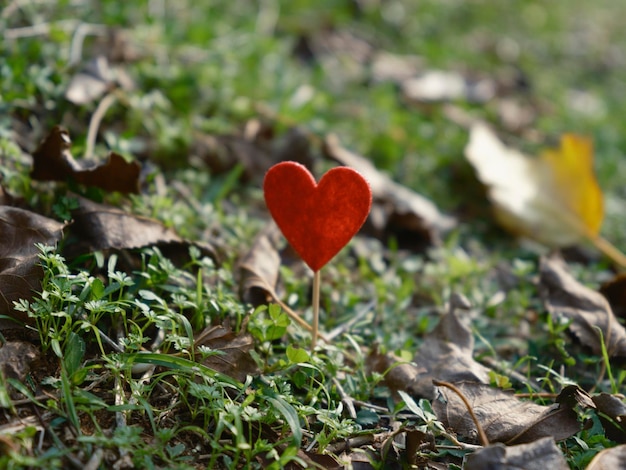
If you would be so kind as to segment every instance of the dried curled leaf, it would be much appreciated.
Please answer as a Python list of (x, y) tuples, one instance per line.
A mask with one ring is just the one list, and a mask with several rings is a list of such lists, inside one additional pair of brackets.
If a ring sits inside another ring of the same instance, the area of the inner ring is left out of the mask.
[(79, 244), (83, 246), (83, 252), (110, 249), (132, 249), (162, 243), (181, 243), (185, 241), (172, 230), (166, 227), (158, 221), (144, 217), (134, 215), (123, 211), (115, 207), (97, 203), (84, 198), (78, 197), (79, 207), (71, 213), (74, 221), (71, 227), (71, 231), (79, 240)]
[(594, 354), (602, 354), (600, 331), (610, 357), (626, 357), (626, 331), (614, 315), (606, 298), (599, 293), (581, 284), (568, 273), (565, 264), (561, 260), (543, 257), (540, 264), (540, 289), (546, 307), (550, 314), (556, 317), (564, 317), (571, 321), (570, 330), (580, 341), (583, 345), (590, 348)]
[(79, 163), (73, 157), (70, 151), (71, 141), (68, 131), (56, 125), (33, 154), (33, 168), (31, 172), (31, 177), (36, 180), (45, 181), (64, 181), (73, 180), (81, 184), (98, 187), (106, 191), (116, 191), (124, 193), (139, 193), (139, 181), (141, 168), (138, 162), (128, 162), (119, 154), (112, 152), (105, 163), (87, 166), (84, 162)]
[(603, 426), (606, 436), (610, 439), (622, 443), (626, 443), (626, 407), (623, 396), (618, 396), (605, 393), (601, 393), (596, 395), (592, 398), (598, 412), (598, 416)]
[(43, 271), (39, 265), (38, 250), (34, 244), (39, 243), (49, 245), (54, 245), (61, 240), (64, 224), (26, 210), (7, 206), (0, 206), (0, 263), (0, 315), (6, 315), (25, 321), (30, 320), (22, 313), (14, 311), (13, 302), (22, 299), (30, 299), (35, 291), (41, 288), (40, 282), (43, 276)]
[(494, 444), (479, 450), (469, 455), (464, 466), (464, 470), (482, 470), (487, 469), (510, 470), (543, 470), (547, 469), (554, 470), (568, 470), (569, 467), (560, 449), (552, 437), (545, 437), (530, 443), (517, 445), (508, 447), (500, 443)]
[(194, 347), (205, 346), (216, 352), (206, 357), (202, 362), (206, 366), (214, 370), (227, 375), (243, 383), (248, 375), (257, 376), (259, 372), (257, 365), (249, 352), (254, 349), (254, 341), (251, 335), (247, 334), (236, 334), (229, 328), (222, 326), (214, 326), (207, 329), (197, 335), (194, 341)]
[(432, 383), (433, 379), (451, 382), (469, 381), (481, 383), (489, 383), (489, 370), (472, 358), (474, 342), (472, 333), (459, 319), (454, 311), (444, 316), (436, 327), (425, 339), (415, 356), (412, 364), (403, 363), (400, 359), (391, 353), (382, 355), (374, 351), (368, 358), (368, 365), (370, 369), (380, 373), (386, 373), (385, 382), (390, 389), (395, 391), (400, 390), (405, 391), (412, 395), (431, 399), (435, 397), (436, 390)]
[[(568, 404), (557, 404), (550, 406), (541, 406), (529, 401), (523, 401), (517, 398), (511, 393), (482, 384), (463, 382), (456, 385), (467, 399), (473, 411), (484, 430), (490, 442), (502, 442), (509, 445), (531, 442), (549, 436), (558, 441), (572, 436), (580, 430), (577, 414)], [(461, 437), (472, 442), (477, 441), (477, 430), (471, 417), (459, 396), (446, 388), (439, 388), (439, 397), (433, 404), (433, 408), (439, 420), (448, 428)]]
[(603, 450), (595, 456), (586, 468), (586, 470), (612, 470), (626, 468), (626, 445), (621, 445), (616, 447)]
[(449, 216), (442, 214), (436, 206), (429, 200), (415, 192), (393, 181), (388, 177), (377, 170), (369, 160), (342, 147), (336, 137), (328, 136), (324, 143), (324, 151), (328, 157), (361, 173), (371, 186), (373, 201), (371, 212), (368, 221), (375, 235), (379, 238), (385, 238), (392, 235), (401, 243), (417, 250), (422, 250), (429, 246), (439, 244), (441, 235), (455, 227), (457, 221)]
[(270, 223), (257, 236), (251, 248), (240, 262), (239, 267), (241, 279), (240, 284), (240, 294), (243, 301), (256, 306), (269, 303), (275, 296), (275, 291), (278, 281), (281, 261), (278, 246), (282, 234), (275, 223)]

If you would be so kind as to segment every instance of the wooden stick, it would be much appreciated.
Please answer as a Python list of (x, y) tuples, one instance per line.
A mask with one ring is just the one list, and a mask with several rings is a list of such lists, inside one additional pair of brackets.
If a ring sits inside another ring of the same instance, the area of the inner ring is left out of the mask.
[(313, 296), (312, 294), (313, 314), (312, 335), (311, 352), (315, 349), (317, 341), (319, 324), (319, 314), (320, 292), (320, 270), (314, 272), (313, 285)]

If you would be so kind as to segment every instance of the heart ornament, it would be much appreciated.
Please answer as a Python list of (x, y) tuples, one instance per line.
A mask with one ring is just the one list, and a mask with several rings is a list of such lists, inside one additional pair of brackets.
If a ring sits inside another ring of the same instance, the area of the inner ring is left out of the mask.
[(372, 194), (369, 184), (356, 170), (348, 167), (336, 167), (324, 174), (318, 184), (305, 166), (295, 162), (287, 161), (274, 165), (266, 174), (263, 185), (266, 204), (273, 218), (287, 240), (310, 268), (316, 273), (341, 250), (359, 230), (365, 221), (371, 208)]

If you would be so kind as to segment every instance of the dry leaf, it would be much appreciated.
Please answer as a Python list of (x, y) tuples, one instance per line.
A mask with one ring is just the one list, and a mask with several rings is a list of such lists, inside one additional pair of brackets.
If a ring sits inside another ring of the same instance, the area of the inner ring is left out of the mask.
[(469, 455), (463, 468), (467, 470), (482, 470), (487, 469), (510, 470), (569, 470), (568, 464), (559, 448), (552, 437), (545, 437), (530, 443), (507, 447), (499, 443), (494, 444), (479, 450)]
[(276, 287), (278, 283), (281, 259), (278, 247), (282, 235), (275, 223), (271, 222), (258, 234), (251, 248), (239, 264), (240, 278), (240, 296), (244, 302), (256, 306), (266, 304), (274, 298)]
[(72, 233), (78, 240), (78, 244), (72, 247), (73, 251), (88, 252), (109, 249), (131, 249), (164, 243), (186, 243), (173, 230), (166, 227), (158, 221), (144, 217), (137, 216), (123, 211), (115, 207), (97, 203), (78, 196), (79, 206), (76, 210), (72, 211), (73, 223), (70, 227)]
[[(509, 445), (531, 442), (550, 435), (558, 441), (572, 436), (580, 430), (576, 412), (564, 404), (557, 404), (550, 406), (542, 406), (529, 401), (523, 401), (517, 398), (511, 393), (482, 384), (463, 382), (456, 385), (468, 400), (473, 411), (484, 430), (490, 442), (502, 442)], [(433, 408), (439, 420), (450, 430), (472, 443), (477, 443), (477, 431), (464, 403), (457, 394), (446, 388), (439, 388), (440, 397), (433, 402)]]
[(33, 168), (31, 172), (31, 177), (36, 180), (45, 181), (64, 181), (73, 180), (81, 184), (98, 187), (106, 191), (116, 191), (124, 193), (138, 193), (141, 167), (137, 161), (129, 163), (120, 155), (112, 152), (104, 164), (88, 166), (85, 162), (78, 163), (72, 156), (70, 151), (71, 141), (68, 131), (56, 125), (33, 154)]
[[(40, 350), (36, 346), (29, 342), (21, 341), (7, 341), (0, 349), (0, 374), (4, 379), (11, 378), (23, 382), (29, 373), (31, 368), (31, 364), (39, 358)], [(12, 398), (16, 398), (21, 397), (21, 394), (11, 387), (8, 388)]]
[(626, 468), (626, 445), (621, 445), (619, 446), (603, 450), (595, 456), (586, 468), (586, 470), (613, 470)]
[(374, 350), (368, 358), (368, 367), (379, 373), (385, 373), (385, 383), (392, 391), (403, 390), (411, 395), (431, 399), (435, 397), (436, 390), (432, 383), (433, 379), (450, 382), (470, 381), (484, 383), (489, 383), (489, 369), (483, 366), (472, 358), (474, 341), (471, 331), (459, 321), (456, 313), (453, 311), (443, 316), (436, 328), (426, 338), (414, 358), (414, 364), (403, 363), (398, 357), (390, 353), (383, 356)]
[(623, 396), (618, 396), (605, 393), (594, 395), (592, 399), (598, 412), (598, 416), (604, 428), (606, 436), (612, 440), (621, 443), (626, 443), (626, 407)]
[(619, 318), (623, 320), (626, 319), (626, 273), (618, 273), (614, 278), (602, 284), (599, 291), (608, 301), (614, 314)]
[(408, 79), (417, 75), (423, 67), (423, 58), (413, 55), (398, 55), (382, 51), (375, 54), (371, 62), (371, 77), (374, 82), (385, 82), (390, 81), (398, 84), (403, 82)]
[(256, 363), (249, 352), (254, 349), (254, 342), (252, 336), (248, 334), (241, 334), (237, 335), (229, 328), (222, 326), (216, 326), (207, 329), (198, 334), (194, 341), (194, 347), (205, 346), (219, 353), (207, 357), (201, 362), (206, 366), (214, 370), (227, 375), (241, 382), (245, 382), (247, 375), (255, 376), (260, 374)]
[(100, 56), (93, 59), (86, 64), (83, 70), (73, 76), (67, 89), (65, 95), (68, 100), (74, 104), (81, 105), (89, 103), (101, 97), (105, 92), (109, 91), (115, 87), (114, 77), (107, 60), (105, 56)]
[(479, 180), (488, 187), (489, 197), (494, 206), (496, 218), (507, 229), (516, 234), (533, 239), (550, 247), (565, 247), (580, 243), (586, 239), (590, 240), (601, 250), (619, 264), (626, 265), (626, 258), (607, 242), (599, 237), (603, 216), (603, 196), (593, 170), (593, 149), (590, 139), (570, 134), (563, 135), (560, 149), (545, 151), (540, 158), (531, 158), (512, 148), (506, 146), (485, 123), (476, 123), (470, 129), (470, 140), (465, 149), (466, 157), (476, 170)]
[(563, 261), (556, 259), (543, 257), (540, 264), (540, 290), (546, 307), (550, 314), (556, 317), (564, 317), (572, 322), (568, 328), (579, 340), (583, 345), (590, 348), (594, 354), (600, 355), (602, 351), (598, 327), (602, 334), (609, 356), (614, 357), (626, 357), (626, 330), (616, 319), (607, 300), (599, 293), (579, 283), (567, 271)]
[[(240, 294), (244, 302), (254, 305), (261, 305), (273, 302), (279, 304), (289, 317), (307, 330), (311, 330), (311, 326), (307, 323), (295, 312), (286, 305), (275, 291), (278, 283), (281, 258), (278, 248), (282, 235), (276, 224), (272, 221), (258, 234), (252, 247), (239, 264), (240, 280)], [(319, 334), (320, 338), (326, 341), (325, 335)]]
[(342, 147), (335, 136), (328, 136), (324, 143), (324, 152), (328, 157), (361, 173), (371, 186), (373, 197), (371, 213), (365, 228), (370, 228), (378, 238), (384, 239), (392, 235), (402, 244), (421, 251), (427, 247), (440, 242), (440, 235), (452, 229), (456, 224), (455, 219), (441, 213), (431, 201), (403, 186), (394, 182), (390, 178), (378, 171), (370, 161)]
[(43, 271), (39, 265), (38, 250), (34, 243), (39, 243), (55, 246), (62, 237), (63, 224), (29, 211), (7, 206), (0, 206), (0, 263), (0, 314), (10, 316), (28, 323), (29, 319), (24, 313), (14, 311), (13, 302), (22, 299), (30, 299), (35, 291), (40, 290)]
[(492, 80), (487, 78), (474, 80), (465, 77), (459, 73), (439, 70), (431, 70), (423, 73), (422, 75), (405, 80), (402, 84), (402, 93), (405, 99), (411, 102), (424, 103), (434, 103), (446, 101), (461, 100), (466, 100), (473, 103), (483, 103), (493, 98), (496, 92), (496, 83)]
[[(128, 90), (132, 90), (134, 83), (128, 74), (121, 67), (111, 67), (107, 59), (103, 54), (92, 59), (85, 64), (82, 70), (75, 74), (72, 78), (64, 96), (71, 102), (78, 105), (82, 105), (90, 103), (96, 100), (106, 93), (118, 87)], [(112, 40), (120, 35), (114, 36), (112, 29), (108, 37)], [(113, 53), (110, 42), (108, 53)]]

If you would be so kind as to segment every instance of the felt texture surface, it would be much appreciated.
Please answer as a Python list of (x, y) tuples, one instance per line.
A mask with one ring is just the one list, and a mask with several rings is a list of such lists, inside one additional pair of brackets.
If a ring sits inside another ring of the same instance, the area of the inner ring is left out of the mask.
[(348, 167), (333, 168), (323, 175), (318, 185), (305, 166), (295, 162), (281, 162), (271, 168), (266, 174), (263, 185), (266, 204), (273, 218), (287, 240), (310, 268), (314, 271), (318, 271), (340, 251), (358, 231), (365, 221), (371, 208), (372, 198), (371, 188), (365, 179), (355, 170)]

